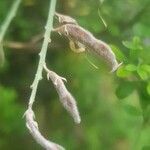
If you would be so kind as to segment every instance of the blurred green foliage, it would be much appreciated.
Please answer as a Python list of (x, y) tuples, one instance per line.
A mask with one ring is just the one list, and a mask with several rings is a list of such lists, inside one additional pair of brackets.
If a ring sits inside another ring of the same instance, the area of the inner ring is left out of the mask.
[[(73, 121), (59, 103), (57, 95), (51, 83), (47, 82), (44, 77), (39, 86), (34, 109), (36, 114), (40, 129), (43, 134), (50, 139), (62, 145), (69, 150), (150, 150), (150, 64), (150, 22), (149, 18), (150, 6), (150, 0), (118, 0), (120, 1), (112, 0), (58, 0), (57, 5), (57, 11), (61, 13), (67, 14), (73, 17), (78, 21), (80, 25), (92, 32), (96, 37), (109, 43), (117, 57), (118, 60), (124, 64), (113, 74), (108, 73), (109, 71), (104, 63), (90, 54), (77, 54), (70, 51), (68, 44), (68, 40), (56, 34), (52, 34), (52, 43), (47, 56), (47, 65), (59, 74), (67, 78), (68, 82), (67, 85), (77, 100), (82, 120), (80, 125), (74, 125)], [(37, 51), (39, 51), (41, 46), (41, 41), (39, 41), (36, 48), (30, 49), (26, 48), (22, 49), (17, 49), (4, 45), (6, 60), (5, 65), (0, 68), (0, 149), (5, 150), (9, 149), (20, 150), (26, 150), (41, 149), (41, 147), (35, 143), (25, 127), (25, 122), (22, 116), (26, 108), (30, 92), (29, 87), (33, 80), (37, 65), (38, 58)], [(49, 0), (42, 1), (38, 0), (24, 0), (21, 5), (17, 14), (10, 26), (4, 41), (15, 41), (28, 43), (34, 36), (43, 32), (47, 15)], [(0, 0), (0, 24), (4, 19), (13, 1), (8, 0)], [(101, 69), (97, 70), (91, 66), (85, 58), (85, 55)], [(107, 29), (104, 25), (98, 14), (98, 9), (107, 24)]]

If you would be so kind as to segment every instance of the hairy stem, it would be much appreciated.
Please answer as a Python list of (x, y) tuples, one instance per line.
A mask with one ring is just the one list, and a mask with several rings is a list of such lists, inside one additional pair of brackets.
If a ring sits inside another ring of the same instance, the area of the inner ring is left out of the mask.
[(45, 63), (46, 54), (47, 52), (48, 44), (51, 40), (50, 39), (51, 33), (53, 26), (53, 18), (55, 11), (56, 0), (51, 0), (49, 13), (47, 22), (45, 28), (44, 40), (42, 45), (41, 52), (39, 54), (40, 57), (38, 66), (34, 81), (33, 80), (33, 84), (31, 86), (32, 90), (31, 95), (29, 101), (29, 105), (31, 108), (35, 99), (36, 94), (39, 81), (42, 79), (42, 75), (43, 67)]

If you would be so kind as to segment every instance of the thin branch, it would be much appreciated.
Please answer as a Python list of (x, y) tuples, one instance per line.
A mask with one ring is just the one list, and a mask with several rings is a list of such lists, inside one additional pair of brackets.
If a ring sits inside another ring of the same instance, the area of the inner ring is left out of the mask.
[(30, 41), (28, 42), (12, 41), (4, 41), (3, 44), (3, 46), (11, 49), (21, 50), (32, 51), (30, 52), (35, 51), (37, 52), (40, 47), (39, 43), (31, 43)]
[(54, 72), (50, 70), (46, 67), (46, 66), (45, 64), (44, 68), (47, 73), (47, 77), (49, 81), (49, 77), (50, 78), (59, 96), (60, 101), (64, 107), (70, 114), (74, 120), (75, 123), (79, 124), (81, 121), (81, 120), (77, 106), (76, 101), (69, 91), (67, 89), (65, 86), (64, 82), (62, 81), (66, 81), (66, 79), (58, 75)]
[[(9, 48), (10, 50), (14, 50), (18, 52), (25, 52), (34, 53), (38, 53), (40, 51), (41, 45), (41, 41), (39, 41), (33, 42), (32, 39), (31, 40), (26, 42), (18, 41), (3, 41), (3, 47)], [(60, 49), (65, 49), (65, 45), (62, 45), (56, 41), (56, 43), (51, 43), (49, 46), (48, 44), (49, 49), (50, 47), (52, 51), (52, 49), (62, 50)]]
[(42, 79), (42, 75), (43, 67), (45, 63), (46, 53), (47, 53), (48, 43), (52, 42), (51, 41), (50, 36), (51, 36), (51, 32), (53, 27), (53, 18), (55, 10), (56, 0), (51, 0), (50, 7), (49, 15), (48, 18), (45, 28), (44, 40), (42, 45), (41, 52), (39, 54), (40, 57), (38, 66), (34, 81), (33, 80), (33, 84), (31, 86), (32, 90), (31, 95), (29, 101), (29, 106), (32, 107), (33, 103), (34, 102), (37, 89), (39, 81)]
[(49, 12), (48, 18), (45, 29), (44, 39), (43, 44), (41, 50), (40, 54), (39, 52), (40, 57), (38, 66), (34, 81), (33, 80), (33, 84), (31, 86), (32, 89), (31, 94), (29, 99), (28, 108), (26, 112), (25, 113), (26, 121), (26, 125), (30, 132), (33, 137), (36, 141), (38, 143), (44, 148), (47, 150), (64, 150), (64, 148), (63, 147), (58, 145), (54, 143), (49, 141), (43, 137), (38, 129), (38, 127), (37, 122), (33, 119), (35, 119), (33, 109), (32, 111), (32, 106), (35, 100), (35, 98), (39, 81), (42, 79), (42, 75), (43, 67), (45, 63), (46, 54), (47, 52), (48, 44), (51, 40), (50, 39), (51, 32), (53, 25), (53, 17), (55, 12), (56, 0), (51, 0)]
[(25, 42), (19, 41), (3, 41), (3, 46), (11, 49), (20, 50), (24, 50), (32, 52), (38, 52), (40, 47), (41, 42), (43, 38), (43, 33), (39, 33), (37, 34), (32, 37), (31, 38), (30, 40)]
[(0, 29), (0, 43), (1, 43), (8, 28), (12, 20), (15, 16), (20, 3), (21, 3), (21, 0), (15, 0), (7, 16)]
[(2, 43), (3, 41), (3, 39), (10, 24), (12, 20), (15, 16), (20, 3), (21, 3), (21, 0), (15, 0), (13, 4), (12, 3), (12, 7), (11, 7), (9, 12), (6, 18), (0, 28), (0, 65), (3, 65), (5, 58), (3, 47)]

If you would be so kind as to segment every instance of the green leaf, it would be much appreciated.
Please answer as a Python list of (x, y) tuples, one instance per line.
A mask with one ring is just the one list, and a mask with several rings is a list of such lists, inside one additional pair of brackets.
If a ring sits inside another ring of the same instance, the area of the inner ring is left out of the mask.
[(137, 22), (133, 25), (133, 30), (134, 34), (135, 34), (142, 37), (145, 36), (143, 37), (148, 37), (150, 34), (150, 30), (148, 25), (139, 21)]
[(133, 43), (136, 45), (140, 43), (140, 38), (136, 36), (134, 37), (133, 38)]
[(147, 70), (146, 72), (140, 65), (137, 70), (138, 75), (139, 75), (142, 80), (146, 80), (150, 77), (148, 73), (147, 74)]
[(126, 41), (122, 41), (123, 45), (127, 48), (130, 49), (134, 49), (134, 46), (132, 42)]
[(143, 48), (141, 44), (141, 42), (140, 38), (135, 36), (136, 37), (133, 37), (132, 41), (124, 41), (122, 42), (125, 47), (129, 49), (130, 49), (129, 56), (130, 60), (135, 61), (136, 60), (137, 61), (139, 57), (141, 52), (140, 52)]
[(120, 49), (114, 45), (110, 45), (118, 60), (122, 61), (126, 61), (128, 59), (126, 57)]
[(147, 145), (143, 147), (142, 150), (150, 150), (150, 145)]
[(137, 70), (137, 66), (136, 66), (133, 64), (129, 64), (125, 66), (125, 69), (128, 71), (132, 72)]
[(141, 39), (139, 37), (135, 36), (134, 38), (133, 36), (133, 44), (135, 49), (137, 49), (142, 50), (143, 48), (141, 44)]
[(137, 60), (138, 59), (140, 55), (140, 51), (143, 49), (141, 45), (141, 41), (139, 37), (133, 37), (133, 49), (130, 50), (130, 59), (133, 60)]
[(119, 86), (118, 86), (116, 90), (116, 94), (119, 99), (122, 99), (128, 96), (132, 93), (135, 88), (135, 84), (134, 86), (133, 82), (129, 82), (125, 81), (126, 82), (121, 82)]
[(126, 70), (125, 66), (120, 66), (122, 67), (118, 68), (117, 72), (117, 76), (121, 78), (123, 78), (127, 77), (131, 75), (131, 72), (127, 70)]
[(125, 111), (131, 115), (136, 116), (141, 116), (142, 115), (142, 111), (136, 107), (128, 104), (124, 105), (124, 107)]
[(145, 65), (141, 65), (142, 70), (147, 71), (145, 72), (150, 73), (150, 65), (144, 64)]

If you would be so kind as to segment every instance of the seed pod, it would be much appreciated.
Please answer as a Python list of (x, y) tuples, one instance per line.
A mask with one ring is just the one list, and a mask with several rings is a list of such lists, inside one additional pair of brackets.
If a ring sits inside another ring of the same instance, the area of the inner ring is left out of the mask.
[(115, 55), (111, 49), (109, 45), (102, 41), (97, 39), (88, 31), (78, 25), (74, 24), (65, 24), (67, 25), (63, 25), (55, 29), (54, 30), (66, 36), (73, 41), (77, 41), (82, 44), (93, 53), (94, 53), (101, 57), (109, 64), (111, 68), (111, 72), (113, 72), (122, 64), (120, 63), (119, 65), (116, 59)]
[(64, 107), (70, 114), (73, 118), (75, 123), (79, 124), (81, 121), (81, 120), (78, 109), (77, 104), (75, 99), (67, 89), (63, 81), (65, 79), (61, 77), (54, 72), (49, 70), (48, 69), (46, 66), (44, 67), (45, 69), (48, 73), (47, 75), (48, 79), (50, 78), (59, 96), (59, 99), (62, 104)]

